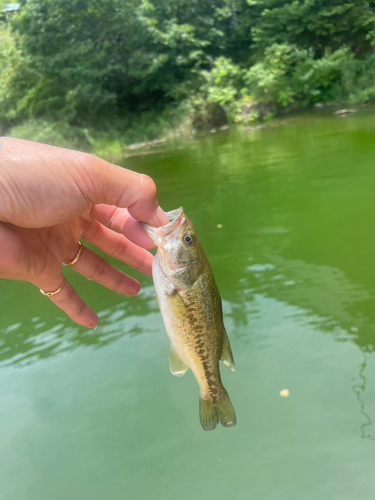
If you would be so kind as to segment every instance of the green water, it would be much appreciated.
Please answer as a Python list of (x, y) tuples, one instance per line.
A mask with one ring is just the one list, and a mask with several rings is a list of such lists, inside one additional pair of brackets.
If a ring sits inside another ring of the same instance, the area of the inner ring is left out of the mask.
[[(87, 302), (100, 313), (101, 325), (93, 332), (74, 325), (30, 285), (0, 281), (0, 500), (118, 500), (122, 499), (173, 500), (368, 500), (374, 497), (375, 481), (375, 250), (375, 116), (371, 110), (343, 119), (331, 117), (331, 112), (321, 112), (277, 122), (276, 126), (248, 132), (225, 130), (154, 155), (128, 159), (124, 165), (152, 176), (158, 185), (160, 202), (167, 211), (182, 205), (195, 224), (212, 265), (223, 299), (226, 324), (236, 360), (237, 373), (222, 366), (223, 379), (237, 411), (238, 427), (204, 433), (198, 420), (198, 387), (191, 372), (179, 380), (168, 372), (168, 343), (150, 279), (142, 276), (143, 291), (136, 299), (119, 296), (69, 271), (68, 277)], [(282, 389), (291, 391), (288, 398), (279, 396)]]

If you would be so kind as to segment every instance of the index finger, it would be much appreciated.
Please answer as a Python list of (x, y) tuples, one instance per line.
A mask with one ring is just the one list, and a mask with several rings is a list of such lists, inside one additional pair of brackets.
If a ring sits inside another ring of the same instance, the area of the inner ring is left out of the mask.
[(91, 217), (110, 229), (118, 233), (125, 235), (132, 242), (139, 246), (147, 249), (151, 249), (155, 247), (155, 245), (147, 235), (142, 227), (140, 222), (134, 219), (129, 213), (127, 209), (111, 206), (104, 204), (100, 204), (94, 206), (91, 212)]

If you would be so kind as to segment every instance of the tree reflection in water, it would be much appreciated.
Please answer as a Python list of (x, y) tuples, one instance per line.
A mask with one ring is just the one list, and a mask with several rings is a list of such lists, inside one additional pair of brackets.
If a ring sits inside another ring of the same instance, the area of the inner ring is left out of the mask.
[(144, 319), (147, 315), (159, 312), (153, 288), (151, 285), (143, 289), (139, 296), (130, 298), (113, 295), (116, 303), (112, 306), (99, 312), (100, 322), (97, 328), (92, 331), (72, 323), (70, 319), (64, 316), (60, 316), (49, 319), (48, 315), (25, 319), (0, 330), (0, 367), (9, 365), (22, 366), (44, 359), (52, 357), (62, 352), (69, 351), (81, 346), (101, 347), (113, 342), (125, 335), (137, 335), (147, 330)]

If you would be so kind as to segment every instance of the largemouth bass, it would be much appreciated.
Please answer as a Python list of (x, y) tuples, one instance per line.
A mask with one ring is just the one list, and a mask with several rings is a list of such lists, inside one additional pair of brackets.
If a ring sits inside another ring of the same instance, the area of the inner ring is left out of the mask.
[(158, 248), (153, 264), (153, 279), (159, 305), (170, 342), (170, 369), (173, 375), (182, 376), (190, 367), (200, 387), (200, 419), (202, 427), (206, 430), (213, 430), (219, 421), (226, 427), (236, 426), (236, 415), (229, 397), (221, 381), (219, 363), (220, 359), (235, 372), (235, 366), (230, 344), (224, 325), (221, 298), (210, 266), (192, 223), (185, 215), (182, 208), (166, 213), (170, 222), (164, 226), (156, 228), (143, 224), (145, 230)]

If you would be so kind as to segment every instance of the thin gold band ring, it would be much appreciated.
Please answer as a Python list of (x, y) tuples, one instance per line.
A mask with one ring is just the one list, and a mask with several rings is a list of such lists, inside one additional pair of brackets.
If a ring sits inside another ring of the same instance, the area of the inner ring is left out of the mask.
[(67, 263), (63, 263), (63, 266), (73, 266), (78, 261), (81, 256), (83, 248), (83, 246), (81, 242), (78, 242), (79, 246), (79, 247), (78, 251), (76, 255), (71, 261)]
[(40, 291), (44, 296), (51, 297), (57, 294), (62, 290), (66, 283), (66, 279), (64, 279), (62, 283), (58, 289), (52, 292), (46, 292), (41, 289), (40, 290)]

